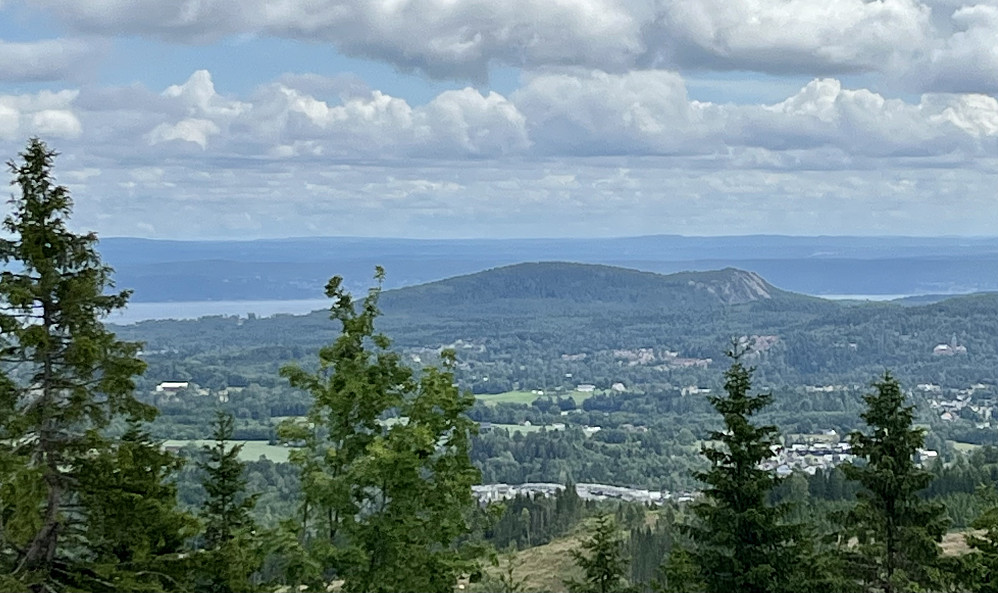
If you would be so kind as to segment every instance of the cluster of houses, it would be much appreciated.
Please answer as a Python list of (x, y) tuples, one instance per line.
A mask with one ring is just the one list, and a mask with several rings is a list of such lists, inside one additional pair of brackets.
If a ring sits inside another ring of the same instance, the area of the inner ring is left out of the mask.
[(666, 370), (670, 368), (688, 368), (692, 367), (705, 368), (710, 365), (713, 359), (707, 358), (702, 359), (698, 358), (680, 357), (679, 352), (666, 350), (658, 351), (651, 348), (639, 348), (635, 349), (618, 349), (611, 352), (612, 357), (619, 361), (626, 362), (627, 366), (650, 365), (657, 369)]
[(938, 356), (951, 356), (967, 354), (967, 348), (964, 346), (959, 344), (955, 336), (947, 344), (939, 344), (933, 348), (933, 355)]
[[(639, 489), (592, 483), (580, 483), (575, 485), (576, 492), (582, 500), (597, 501), (612, 499), (630, 502), (639, 502), (649, 504), (658, 504), (672, 497), (669, 493), (644, 489)], [(472, 486), (473, 492), (480, 504), (485, 504), (507, 500), (523, 495), (534, 497), (540, 496), (551, 497), (564, 490), (566, 486), (561, 484), (553, 483), (529, 483), (514, 485), (500, 483)]]
[[(788, 476), (797, 470), (813, 476), (819, 469), (826, 472), (840, 464), (853, 461), (855, 457), (848, 442), (840, 441), (835, 430), (825, 430), (820, 439), (804, 443), (793, 443), (783, 446), (773, 446), (775, 457), (762, 463), (763, 468), (773, 470), (780, 476)], [(937, 458), (939, 453), (935, 450), (918, 449), (916, 459), (917, 463), (925, 464)]]
[(850, 462), (856, 457), (852, 454), (850, 444), (846, 442), (832, 442), (838, 439), (834, 431), (828, 431), (827, 435), (833, 439), (807, 443), (796, 443), (785, 446), (774, 446), (775, 456), (761, 464), (764, 469), (774, 470), (780, 476), (786, 476), (796, 471), (802, 471), (810, 475), (815, 474), (819, 469), (826, 471), (841, 463)]
[[(775, 456), (761, 464), (762, 468), (775, 471), (779, 476), (787, 476), (798, 470), (813, 476), (818, 470), (827, 471), (839, 464), (849, 462), (854, 459), (849, 442), (838, 442), (838, 436), (834, 430), (827, 430), (820, 440), (804, 443), (793, 443), (786, 446), (776, 445), (773, 449)], [(581, 499), (590, 501), (617, 500), (655, 505), (667, 501), (688, 502), (699, 496), (698, 492), (674, 492), (624, 487), (593, 483), (580, 483), (575, 485), (576, 492)], [(476, 485), (471, 488), (480, 504), (505, 501), (517, 496), (552, 497), (567, 488), (561, 484), (540, 482), (512, 485), (503, 483)], [(937, 458), (939, 452), (919, 448), (917, 462), (924, 464)]]
[(991, 386), (978, 383), (964, 389), (952, 390), (944, 390), (941, 386), (934, 384), (920, 384), (914, 389), (929, 396), (929, 407), (942, 421), (952, 421), (961, 416), (967, 409), (975, 415), (977, 428), (990, 428), (995, 414), (995, 402)]

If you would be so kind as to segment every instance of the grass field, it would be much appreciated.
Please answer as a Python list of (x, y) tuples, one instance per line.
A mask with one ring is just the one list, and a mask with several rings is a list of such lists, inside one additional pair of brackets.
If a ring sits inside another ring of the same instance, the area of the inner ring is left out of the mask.
[(983, 535), (985, 531), (978, 531), (976, 532), (972, 531), (956, 531), (945, 534), (941, 543), (942, 551), (942, 555), (947, 556), (956, 556), (965, 554), (970, 552), (971, 548), (966, 544), (966, 535), (969, 533), (974, 533), (977, 535)]
[[(479, 400), (487, 404), (492, 405), (499, 403), (520, 403), (529, 405), (541, 395), (530, 391), (510, 391), (497, 394), (476, 394), (475, 397)], [(578, 406), (584, 401), (595, 394), (595, 392), (587, 392), (573, 391), (565, 393), (557, 393), (549, 392), (545, 394), (554, 398), (569, 396), (573, 398)]]
[(948, 441), (949, 444), (952, 445), (955, 450), (962, 453), (968, 453), (973, 451), (981, 447), (981, 445), (974, 444), (954, 441)]
[[(244, 445), (239, 456), (242, 461), (257, 461), (261, 456), (275, 463), (287, 462), (288, 458), (289, 448), (277, 445), (271, 445), (264, 441), (231, 441)], [(183, 447), (188, 445), (192, 445), (198, 447), (205, 445), (214, 446), (214, 440), (168, 440), (164, 442), (164, 447)]]
[(528, 405), (536, 399), (538, 395), (529, 391), (510, 391), (505, 393), (493, 394), (476, 394), (475, 397), (479, 400), (487, 404), (493, 405), (499, 403), (520, 403)]
[[(525, 591), (565, 592), (566, 588), (563, 581), (571, 578), (580, 579), (583, 575), (568, 552), (573, 549), (579, 549), (583, 538), (587, 536), (592, 524), (590, 520), (576, 528), (574, 533), (554, 539), (550, 543), (521, 550), (516, 553), (516, 566), (513, 578), (523, 581)], [(653, 528), (659, 515), (658, 511), (651, 511), (645, 515), (645, 525)], [(502, 567), (491, 567), (487, 570), (493, 575), (498, 575)]]
[(543, 428), (549, 431), (554, 430), (560, 430), (562, 429), (557, 429), (550, 426), (534, 425), (526, 426), (515, 424), (491, 424), (492, 428), (497, 429), (505, 429), (511, 434), (517, 432), (526, 434), (529, 433), (539, 432)]

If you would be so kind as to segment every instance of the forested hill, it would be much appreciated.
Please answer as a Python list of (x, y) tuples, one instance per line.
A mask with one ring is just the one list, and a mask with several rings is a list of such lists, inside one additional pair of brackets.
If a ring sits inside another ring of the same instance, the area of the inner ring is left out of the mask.
[(459, 310), (477, 314), (500, 313), (524, 314), (586, 310), (591, 311), (660, 311), (674, 309), (708, 309), (763, 300), (791, 301), (795, 300), (814, 301), (818, 299), (783, 291), (771, 285), (757, 274), (732, 268), (707, 272), (686, 272), (664, 275), (609, 266), (558, 262), (543, 262), (512, 265), (431, 283), (385, 292), (382, 302), (387, 314), (406, 313), (437, 314)]
[[(535, 263), (509, 266), (429, 284), (384, 292), (380, 304), (384, 314), (377, 325), (401, 349), (433, 349), (458, 343), (473, 344), (477, 351), (463, 350), (458, 355), (473, 366), (484, 365), (481, 371), (468, 371), (466, 378), (489, 375), (489, 390), (501, 384), (496, 377), (508, 377), (506, 384), (547, 384), (566, 373), (587, 375), (599, 360), (617, 369), (614, 350), (651, 349), (678, 353), (679, 359), (718, 359), (734, 336), (762, 336), (765, 355), (756, 362), (762, 378), (796, 384), (819, 384), (848, 381), (865, 382), (888, 367), (909, 382), (963, 385), (991, 381), (998, 362), (998, 294), (980, 294), (916, 306), (880, 302), (844, 303), (796, 294), (773, 287), (758, 275), (734, 269), (662, 275), (599, 265)], [(149, 352), (175, 353), (148, 359), (159, 379), (178, 374), (175, 366), (156, 368), (160, 363), (180, 362), (194, 382), (232, 369), (263, 364), (274, 373), (281, 362), (307, 359), (314, 349), (333, 340), (339, 328), (323, 310), (308, 315), (259, 318), (209, 317), (194, 321), (150, 321), (114, 329), (123, 339), (143, 341)], [(638, 364), (629, 375), (631, 383), (665, 375), (648, 366), (649, 378), (637, 373), (646, 367)], [(934, 349), (942, 343), (966, 348), (951, 356), (938, 355)], [(548, 363), (583, 356), (572, 368)], [(714, 367), (695, 372), (717, 375)]]

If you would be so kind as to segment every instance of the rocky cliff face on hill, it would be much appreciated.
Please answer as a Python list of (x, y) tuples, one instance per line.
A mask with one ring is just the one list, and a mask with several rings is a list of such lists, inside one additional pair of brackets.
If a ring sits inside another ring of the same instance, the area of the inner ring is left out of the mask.
[(724, 304), (729, 305), (739, 304), (773, 298), (773, 287), (756, 273), (732, 268), (728, 268), (717, 274), (708, 275), (709, 280), (699, 280), (689, 279), (688, 285), (700, 291), (706, 292), (715, 297)]

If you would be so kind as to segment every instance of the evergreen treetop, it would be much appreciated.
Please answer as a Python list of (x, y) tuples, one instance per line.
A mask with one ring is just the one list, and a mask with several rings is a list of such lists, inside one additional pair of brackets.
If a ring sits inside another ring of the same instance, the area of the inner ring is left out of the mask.
[(775, 456), (774, 447), (779, 443), (776, 426), (752, 424), (751, 417), (771, 401), (771, 394), (750, 394), (753, 369), (745, 367), (740, 360), (746, 352), (736, 344), (728, 354), (733, 363), (725, 373), (724, 394), (710, 394), (709, 401), (722, 416), (725, 430), (712, 432), (710, 437), (717, 445), (704, 444), (702, 453), (710, 463), (710, 468), (696, 475), (705, 484), (701, 499), (691, 506), (697, 521), (685, 527), (693, 542), (689, 555), (706, 591), (720, 593), (729, 591), (752, 592), (791, 591), (801, 586), (800, 577), (802, 526), (785, 522), (788, 505), (771, 506), (768, 501), (769, 494), (781, 480), (773, 470), (764, 468), (761, 464)]
[(848, 478), (861, 484), (857, 505), (846, 516), (846, 535), (857, 538), (858, 547), (845, 549), (854, 577), (890, 593), (917, 587), (930, 588), (934, 586), (933, 577), (939, 556), (939, 543), (948, 526), (942, 504), (925, 500), (919, 494), (932, 482), (932, 474), (916, 464), (916, 456), (924, 441), (924, 430), (913, 426), (914, 406), (908, 404), (899, 383), (888, 371), (874, 385), (875, 391), (863, 397), (868, 408), (860, 415), (870, 428), (868, 432), (853, 431), (848, 438), (855, 456), (865, 460), (865, 465), (851, 464), (842, 467)]
[(326, 293), (333, 301), (330, 317), (341, 322), (341, 336), (319, 351), (319, 371), (312, 374), (293, 364), (281, 370), (292, 386), (308, 391), (314, 398), (306, 423), (286, 423), (278, 430), (284, 440), (304, 445), (290, 457), (301, 470), (303, 495), (301, 536), (317, 559), (343, 581), (346, 591), (451, 591), (459, 575), (472, 572), (474, 548), (459, 546), (459, 539), (470, 532), (474, 501), (471, 486), (480, 480), (480, 473), (470, 461), (470, 440), (477, 427), (466, 415), (475, 398), (457, 389), (453, 374), (455, 359), (453, 351), (441, 352), (441, 367), (424, 367), (418, 374), (390, 349), (389, 339), (373, 330), (384, 271), (378, 267), (376, 274), (377, 285), (358, 303), (342, 287), (342, 280), (335, 276), (327, 285)]
[(155, 409), (138, 402), (133, 395), (133, 377), (143, 371), (146, 365), (137, 357), (138, 345), (117, 340), (102, 324), (102, 317), (126, 304), (129, 292), (106, 293), (113, 286), (110, 268), (100, 261), (95, 234), (75, 234), (67, 227), (73, 204), (67, 188), (57, 185), (51, 171), (56, 154), (38, 139), (31, 139), (19, 160), (8, 163), (17, 190), (10, 202), (11, 210), (2, 223), (7, 235), (0, 240), (0, 366), (0, 571), (32, 590), (55, 590), (75, 580), (74, 559), (83, 557), (78, 527), (87, 519), (79, 505), (79, 470), (94, 457), (110, 450), (111, 443), (103, 431), (117, 415), (145, 421), (155, 416)]

